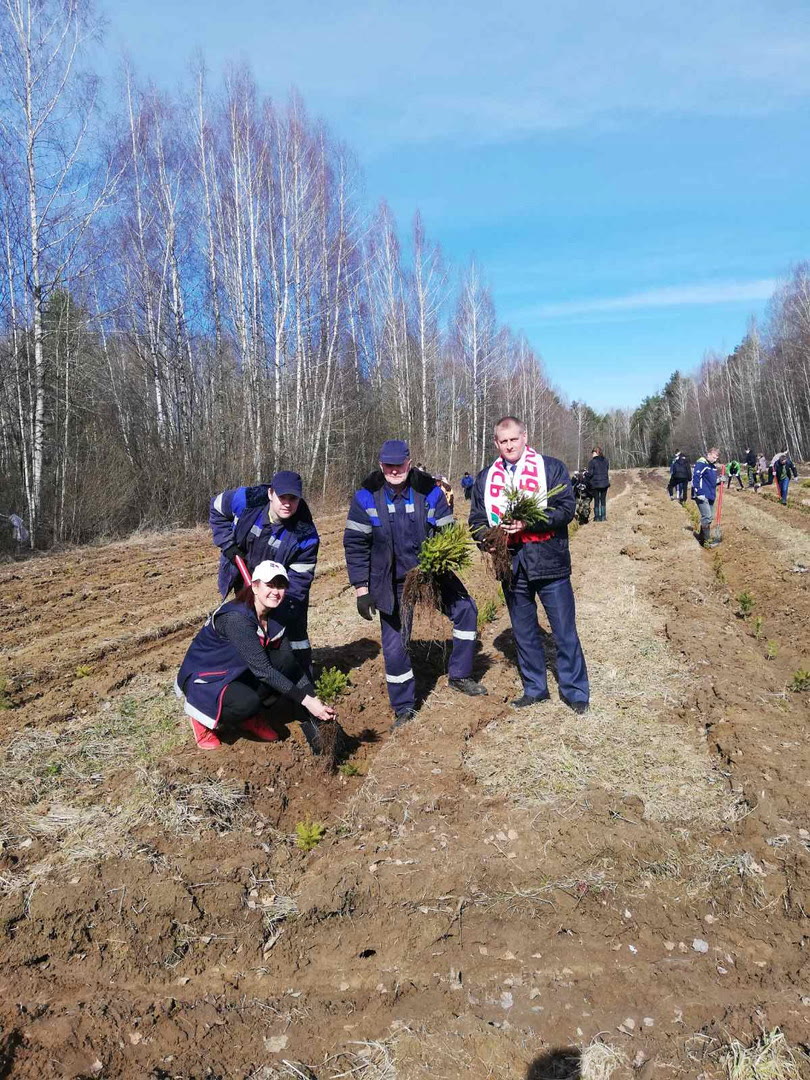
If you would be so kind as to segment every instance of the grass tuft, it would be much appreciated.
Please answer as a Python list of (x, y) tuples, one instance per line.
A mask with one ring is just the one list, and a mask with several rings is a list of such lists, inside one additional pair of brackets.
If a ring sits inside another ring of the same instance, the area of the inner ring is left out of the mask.
[(810, 691), (810, 669), (801, 668), (796, 671), (793, 676), (788, 688), (792, 692), (796, 693)]
[(810, 1057), (802, 1051), (791, 1048), (782, 1032), (778, 1028), (764, 1033), (757, 1041), (746, 1047), (736, 1039), (731, 1042), (721, 1056), (728, 1080), (801, 1080), (806, 1074), (805, 1070), (810, 1064)]

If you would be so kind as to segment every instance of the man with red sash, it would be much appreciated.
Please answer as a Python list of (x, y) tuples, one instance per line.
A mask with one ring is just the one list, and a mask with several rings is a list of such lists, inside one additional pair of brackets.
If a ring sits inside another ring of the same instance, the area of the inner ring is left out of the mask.
[[(557, 653), (557, 676), (561, 700), (578, 714), (589, 711), (589, 685), (586, 665), (576, 627), (575, 601), (570, 581), (571, 567), (567, 527), (575, 513), (575, 500), (568, 471), (560, 460), (541, 454), (529, 447), (525, 423), (509, 415), (495, 424), (495, 443), (500, 456), (478, 474), (473, 489), (469, 522), (474, 536), (479, 539), (488, 528), (498, 526), (508, 534), (512, 557), (512, 579), (502, 583), (513, 629), (524, 693), (511, 704), (518, 709), (549, 700), (545, 655), (535, 602), (539, 597), (548, 618)], [(549, 516), (546, 530), (530, 531), (519, 521), (502, 524), (507, 492), (515, 488), (534, 494)], [(548, 500), (547, 491), (564, 484), (565, 490)]]

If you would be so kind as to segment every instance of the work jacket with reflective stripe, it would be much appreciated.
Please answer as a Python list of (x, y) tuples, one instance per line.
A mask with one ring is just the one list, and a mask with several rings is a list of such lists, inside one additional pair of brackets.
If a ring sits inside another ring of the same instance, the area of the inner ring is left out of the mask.
[[(271, 560), (281, 563), (289, 573), (289, 583), (285, 603), (293, 612), (301, 609), (306, 613), (319, 550), (319, 536), (306, 501), (301, 499), (295, 515), (284, 522), (274, 523), (269, 519), (268, 484), (225, 490), (211, 499), (209, 518), (214, 542), (223, 551), (233, 544), (238, 547), (251, 571), (262, 561)], [(231, 588), (240, 585), (238, 570), (224, 554), (220, 558), (218, 585), (221, 596), (225, 597)]]
[[(412, 552), (398, 551), (389, 507), (393, 507), (386, 494), (386, 484), (382, 471), (374, 471), (354, 495), (348, 514), (343, 541), (349, 580), (353, 587), (368, 586), (372, 600), (377, 609), (387, 614), (393, 613), (395, 606), (394, 579), (394, 564), (407, 565)], [(454, 520), (443, 493), (430, 475), (412, 468), (407, 479), (406, 499), (409, 539), (420, 545), (426, 538)]]

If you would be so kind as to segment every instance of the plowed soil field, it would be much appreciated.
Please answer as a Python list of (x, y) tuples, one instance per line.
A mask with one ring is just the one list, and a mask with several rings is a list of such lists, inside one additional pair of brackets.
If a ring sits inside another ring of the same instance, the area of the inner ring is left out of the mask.
[[(726, 494), (722, 546), (705, 552), (695, 542), (688, 513), (668, 498), (661, 474), (614, 473), (606, 522), (581, 526), (572, 541), (579, 625), (592, 683), (592, 711), (578, 717), (556, 699), (553, 644), (548, 640), (553, 701), (516, 713), (508, 704), (520, 691), (509, 622), (495, 584), (478, 561), (466, 579), (481, 608), (491, 602), (475, 664), (489, 696), (470, 700), (449, 689), (444, 672), (450, 625), (416, 624), (413, 651), (422, 705), (416, 721), (392, 735), (377, 627), (358, 618), (342, 564), (342, 514), (317, 518), (323, 541), (310, 624), (316, 669), (338, 665), (352, 680), (339, 716), (355, 747), (340, 772), (330, 776), (312, 756), (296, 724), (273, 745), (236, 738), (216, 752), (198, 751), (171, 688), (189, 638), (216, 603), (216, 553), (204, 528), (146, 535), (0, 566), (0, 928), (0, 1078), (201, 1078), (353, 1080), (727, 1077), (731, 1054), (771, 1033), (772, 1053), (794, 1054), (775, 1078), (809, 1075), (803, 1050), (810, 1031), (810, 513), (779, 504), (746, 490)], [(324, 825), (324, 839), (308, 852), (295, 845), (297, 824)]]

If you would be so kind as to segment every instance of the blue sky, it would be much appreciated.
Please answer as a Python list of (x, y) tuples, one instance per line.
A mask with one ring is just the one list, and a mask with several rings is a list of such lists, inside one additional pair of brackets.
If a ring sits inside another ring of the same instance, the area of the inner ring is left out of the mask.
[(480, 0), (345, 0), (341, 2), (242, 0), (238, 5), (206, 0), (107, 0), (107, 56), (126, 48), (139, 74), (169, 87), (181, 80), (181, 64), (200, 48), (214, 74), (232, 60), (248, 60), (263, 91), (281, 99), (295, 86), (309, 107), (354, 149), (365, 175), (367, 201), (387, 198), (404, 230), (418, 207), (432, 236), (460, 268), (474, 253), (491, 285), (500, 319), (525, 334), (543, 356), (551, 378), (568, 396), (583, 398), (596, 408), (632, 405), (661, 386), (672, 370), (696, 368), (706, 350), (729, 351), (738, 343), (752, 314), (761, 317), (777, 281), (797, 261), (810, 257), (810, 5), (804, 0), (683, 0), (668, 11), (650, 0), (550, 0), (494, 4)]

